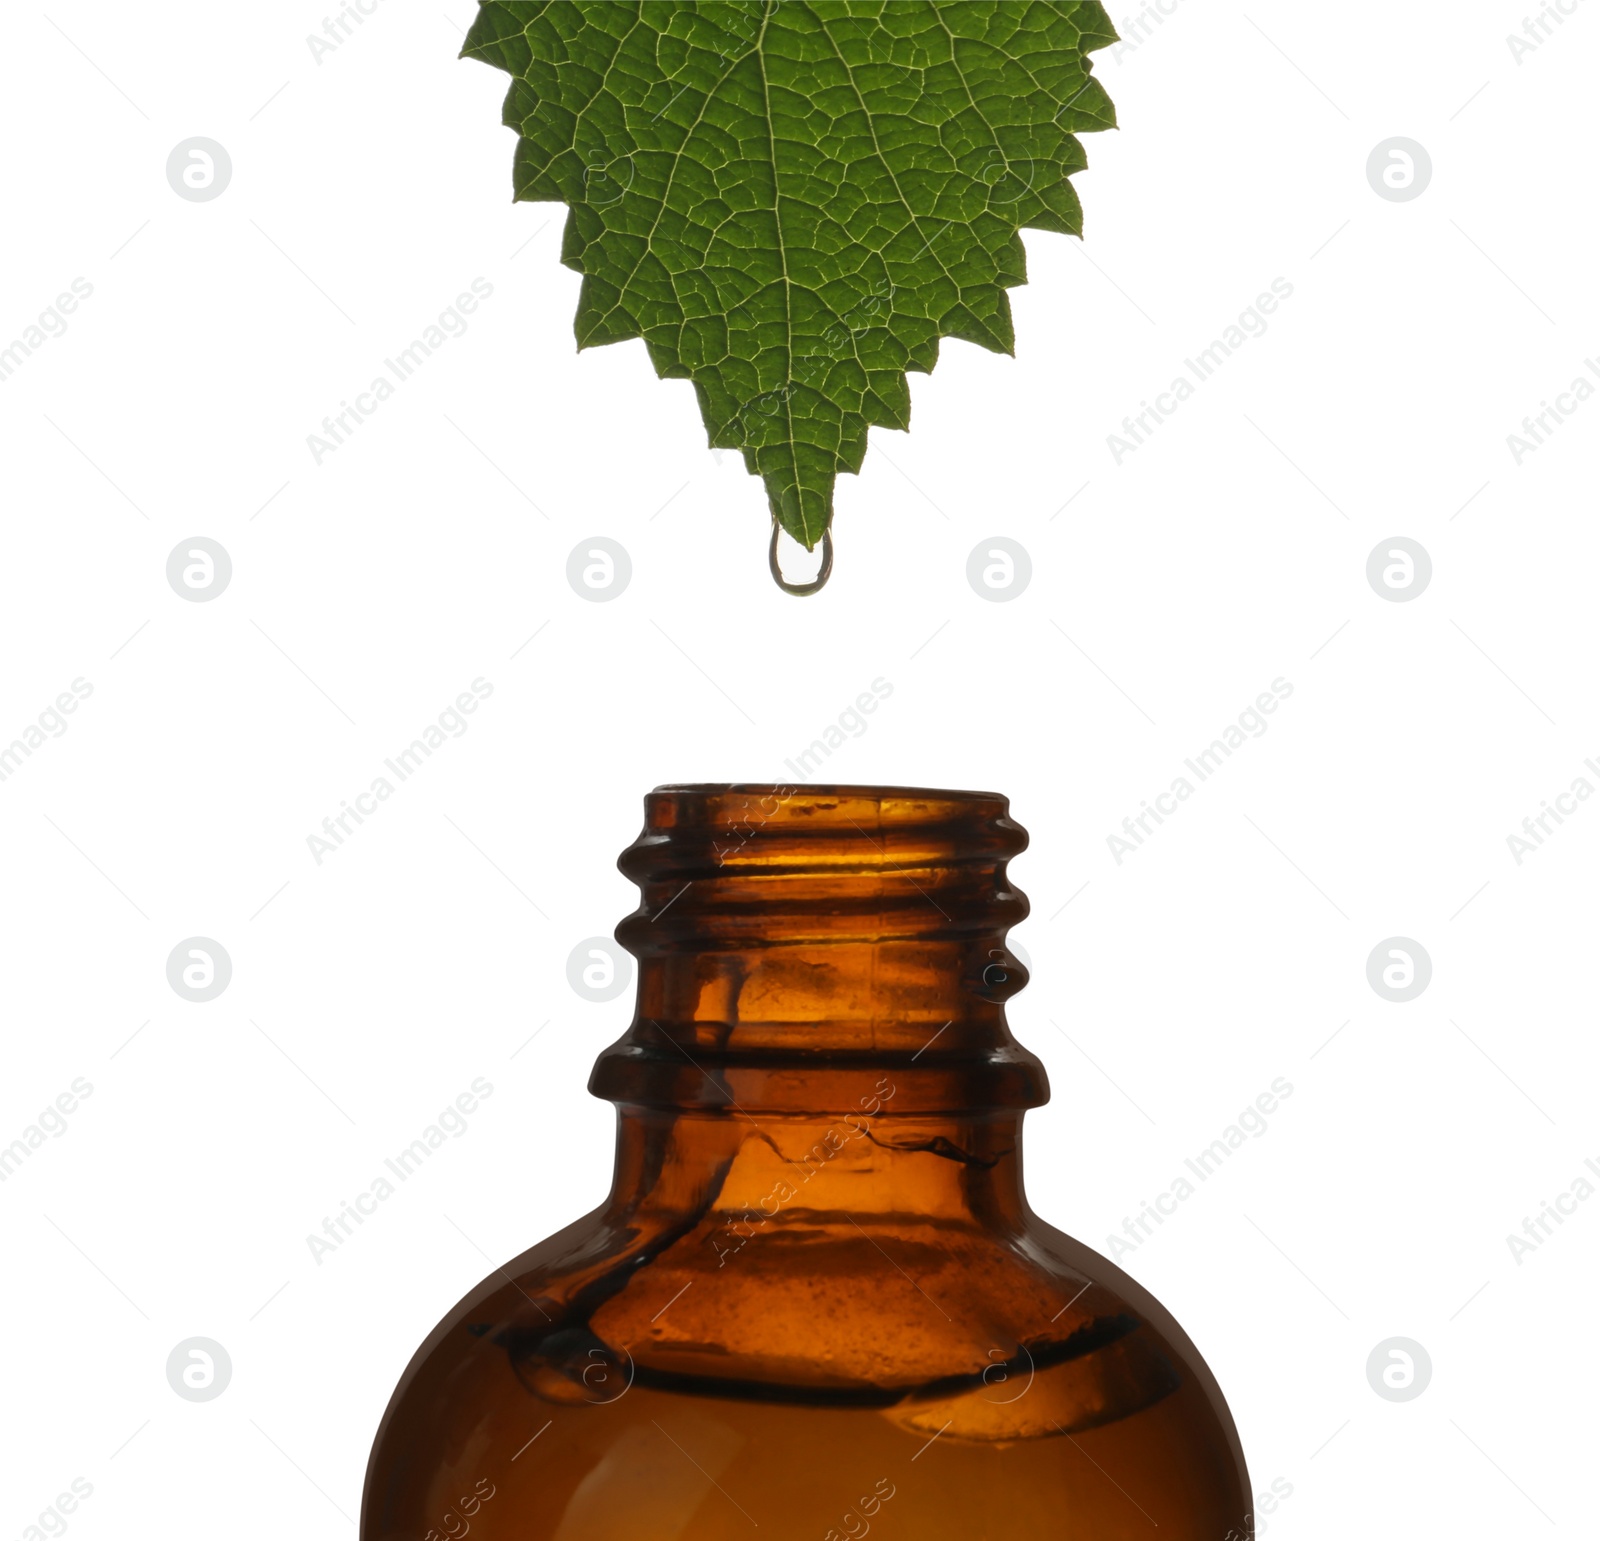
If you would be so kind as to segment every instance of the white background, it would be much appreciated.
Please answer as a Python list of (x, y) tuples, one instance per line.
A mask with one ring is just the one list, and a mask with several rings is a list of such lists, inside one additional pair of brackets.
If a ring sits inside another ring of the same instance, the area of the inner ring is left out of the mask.
[[(1012, 1026), (1049, 1064), (1055, 1100), (1029, 1120), (1029, 1193), (1043, 1216), (1098, 1247), (1278, 1076), (1295, 1088), (1257, 1137), (1123, 1263), (1186, 1324), (1229, 1394), (1257, 1486), (1292, 1483), (1274, 1534), (1537, 1534), (1592, 1524), (1595, 1201), (1518, 1264), (1505, 1239), (1600, 1157), (1594, 1122), (1594, 802), (1516, 865), (1505, 840), (1600, 755), (1593, 680), (1595, 403), (1517, 465), (1505, 440), (1596, 355), (1593, 85), (1600, 7), (1584, 5), (1519, 64), (1506, 44), (1526, 1), (1381, 9), (1183, 3), (1136, 48), (1098, 60), (1124, 128), (1087, 138), (1086, 243), (1030, 232), (1014, 362), (953, 341), (933, 377), (913, 377), (913, 433), (874, 432), (863, 475), (840, 482), (835, 579), (816, 600), (782, 597), (765, 576), (765, 500), (734, 454), (710, 455), (689, 385), (657, 381), (638, 342), (575, 355), (576, 275), (559, 266), (560, 210), (512, 203), (503, 74), (455, 57), (469, 8), (388, 1), (319, 64), (306, 44), (324, 8), (76, 5), (8, 17), (3, 340), (10, 341), (80, 275), (94, 295), (0, 386), (5, 495), (0, 742), (18, 735), (79, 677), (94, 693), (0, 788), (6, 952), (1, 1144), (81, 1076), (94, 1091), (0, 1189), (7, 1330), (0, 1535), (19, 1536), (75, 1477), (94, 1486), (69, 1528), (98, 1536), (353, 1533), (368, 1444), (395, 1377), (432, 1323), (488, 1269), (598, 1202), (608, 1181), (613, 1111), (584, 1095), (588, 1066), (629, 1015), (568, 988), (565, 958), (636, 903), (613, 864), (655, 782), (773, 778), (880, 676), (894, 693), (827, 765), (827, 779), (1001, 789), (1034, 841), (1013, 872), (1035, 909), (1017, 938), (1035, 967)], [(305, 1239), (478, 1076), (494, 1087), (464, 1133), (319, 1267)], [(469, 725), (319, 867), (306, 840), (477, 677), (494, 688)], [(1106, 840), (1278, 676), (1294, 693), (1247, 746), (1120, 866)], [(306, 439), (479, 276), (494, 295), (345, 445), (316, 464)], [(1106, 439), (1279, 276), (1294, 296), (1121, 466)], [(222, 1398), (190, 1404), (168, 1389), (166, 1355), (192, 1335), (225, 1344), (234, 1376)], [(196, 534), (226, 546), (234, 577), (214, 602), (184, 603), (165, 581), (168, 552)], [(627, 547), (633, 582), (611, 603), (585, 603), (566, 582), (567, 553), (594, 534)], [(1364, 973), (1373, 946), (1399, 934), (1428, 949), (1433, 982), (1408, 1005), (1380, 1000)], [(967, 554), (999, 534), (1030, 552), (1032, 585), (1011, 603), (985, 603), (966, 582)], [(181, 200), (164, 175), (171, 148), (197, 134), (227, 147), (233, 179), (213, 202)], [(1367, 1385), (1368, 1352), (1393, 1335), (1422, 1343), (1434, 1373), (1421, 1398), (1391, 1404)], [(1434, 173), (1421, 198), (1386, 202), (1367, 183), (1368, 152), (1395, 134), (1425, 145)], [(168, 952), (198, 934), (228, 949), (232, 984), (202, 1006), (168, 988)], [(1399, 534), (1431, 553), (1428, 591), (1394, 604), (1367, 585), (1368, 552)]]

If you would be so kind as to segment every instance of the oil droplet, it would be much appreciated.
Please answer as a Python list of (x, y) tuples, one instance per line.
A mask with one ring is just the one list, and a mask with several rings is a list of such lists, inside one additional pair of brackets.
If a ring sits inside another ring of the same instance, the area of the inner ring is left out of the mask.
[(830, 578), (833, 564), (833, 548), (831, 528), (825, 529), (821, 537), (822, 559), (816, 577), (807, 582), (792, 582), (784, 577), (779, 563), (778, 550), (782, 529), (774, 518), (771, 541), (769, 547), (769, 568), (776, 585), (786, 593), (799, 597), (809, 596), (821, 590)]

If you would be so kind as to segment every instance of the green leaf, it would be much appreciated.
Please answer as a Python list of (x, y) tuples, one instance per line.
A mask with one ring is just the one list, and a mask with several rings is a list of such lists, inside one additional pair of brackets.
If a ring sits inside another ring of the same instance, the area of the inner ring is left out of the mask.
[(1067, 177), (1087, 163), (1074, 132), (1114, 127), (1113, 105), (1090, 73), (1088, 53), (1117, 40), (1102, 5), (1066, 0), (484, 0), (462, 51), (512, 75), (503, 120), (520, 134), (514, 165), (515, 198), (569, 204), (562, 261), (585, 276), (575, 325), (579, 348), (641, 336), (659, 375), (693, 381), (712, 446), (741, 449), (750, 472), (763, 476), (774, 517), (809, 550), (830, 524), (835, 475), (861, 467), (869, 425), (909, 428), (908, 370), (931, 371), (943, 336), (1010, 353), (1014, 337), (1006, 289), (1026, 281), (1022, 227), (1081, 234), (1081, 208)]

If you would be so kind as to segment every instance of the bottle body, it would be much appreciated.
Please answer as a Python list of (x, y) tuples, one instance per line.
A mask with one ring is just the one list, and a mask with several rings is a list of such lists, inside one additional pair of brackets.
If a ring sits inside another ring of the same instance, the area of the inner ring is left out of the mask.
[[(1165, 1535), (1219, 1541), (1251, 1534), (1246, 1468), (1223, 1398), (1198, 1353), (1166, 1311), (1113, 1265), (1032, 1214), (1020, 1182), (1022, 1114), (1045, 1097), (1041, 1069), (1004, 1031), (1002, 1002), (1026, 977), (1002, 943), (1020, 900), (1004, 882), (1004, 860), (1022, 845), (998, 798), (806, 788), (730, 849), (724, 841), (741, 788), (660, 790), (633, 855), (646, 902), (618, 934), (641, 957), (640, 1011), (627, 1037), (601, 1058), (592, 1087), (619, 1103), (616, 1183), (602, 1208), (500, 1269), (449, 1312), (403, 1375), (374, 1444), (361, 1523), (365, 1541), (505, 1534), (526, 1541), (690, 1534), (853, 1541), (878, 1524), (918, 1538)], [(701, 890), (674, 921), (662, 906), (680, 878)]]

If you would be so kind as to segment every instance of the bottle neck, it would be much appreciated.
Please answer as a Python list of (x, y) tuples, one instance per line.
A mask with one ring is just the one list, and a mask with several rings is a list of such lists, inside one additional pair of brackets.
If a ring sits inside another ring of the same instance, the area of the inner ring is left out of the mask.
[(1022, 1184), (1021, 1145), (1023, 1110), (1006, 1109), (984, 1114), (917, 1115), (892, 1112), (899, 1088), (883, 1077), (879, 1110), (827, 1115), (746, 1117), (739, 1114), (685, 1113), (625, 1106), (619, 1109), (616, 1164), (608, 1211), (613, 1222), (656, 1232), (700, 1224), (710, 1215), (734, 1233), (846, 1217), (866, 1230), (914, 1217), (926, 1224), (1019, 1232), (1028, 1215)]
[(1048, 1095), (1042, 1065), (1010, 1036), (1002, 1003), (1026, 983), (1027, 973), (1005, 946), (1006, 931), (1027, 914), (1027, 900), (1006, 881), (1006, 862), (1027, 844), (1001, 798), (992, 795), (855, 788), (660, 788), (646, 800), (646, 829), (618, 865), (641, 886), (641, 908), (618, 927), (618, 940), (640, 960), (637, 1012), (627, 1035), (599, 1057), (590, 1090), (624, 1106), (722, 1117), (889, 1121), (956, 1118), (987, 1129), (997, 1113), (1039, 1105)]

